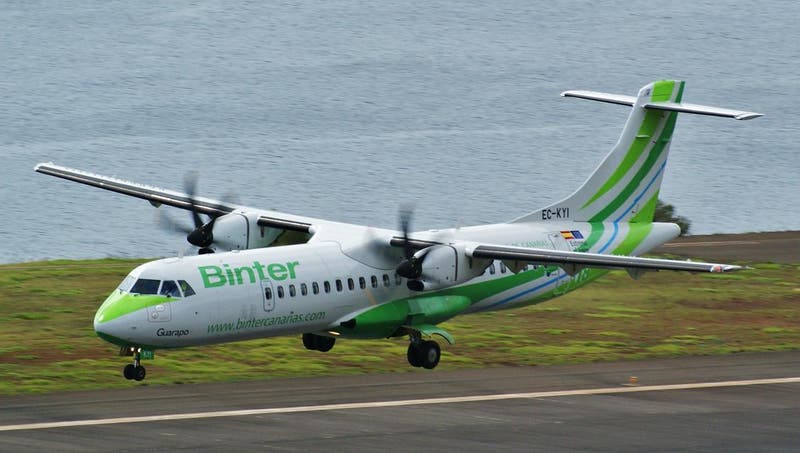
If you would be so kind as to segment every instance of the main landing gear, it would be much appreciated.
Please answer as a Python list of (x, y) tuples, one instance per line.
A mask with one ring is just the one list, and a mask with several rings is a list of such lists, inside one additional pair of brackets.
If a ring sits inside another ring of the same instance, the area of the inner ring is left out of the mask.
[(336, 338), (309, 333), (305, 333), (302, 337), (304, 347), (309, 350), (315, 350), (323, 352), (327, 352), (331, 350), (335, 344)]
[(410, 342), (407, 353), (408, 363), (414, 367), (421, 367), (427, 369), (434, 369), (438, 364), (441, 357), (441, 350), (437, 342), (430, 340), (425, 341), (421, 339), (421, 335), (417, 332), (410, 334)]
[(123, 375), (126, 379), (131, 380), (141, 381), (145, 378), (146, 374), (146, 370), (141, 364), (141, 354), (139, 348), (136, 348), (133, 352), (133, 363), (126, 365), (123, 369)]

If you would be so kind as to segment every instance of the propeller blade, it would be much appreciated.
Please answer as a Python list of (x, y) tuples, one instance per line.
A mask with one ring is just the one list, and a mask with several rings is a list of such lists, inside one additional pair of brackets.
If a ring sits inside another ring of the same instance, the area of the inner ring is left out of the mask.
[(213, 242), (213, 228), (216, 218), (212, 216), (208, 222), (203, 221), (198, 212), (196, 200), (198, 175), (197, 172), (189, 172), (184, 179), (184, 185), (191, 207), (191, 214), (195, 228), (187, 233), (187, 241), (191, 244), (201, 248), (201, 254), (203, 249), (210, 250), (209, 248)]
[(410, 247), (408, 234), (410, 230), (411, 218), (413, 215), (413, 209), (408, 205), (402, 206), (399, 213), (400, 227), (403, 237), (404, 245), (403, 249), (406, 260), (409, 260), (413, 257), (414, 249)]
[(161, 229), (172, 232), (177, 232), (185, 234), (188, 234), (192, 232), (194, 228), (183, 223), (176, 221), (164, 212), (163, 210), (159, 209), (156, 214), (156, 219), (158, 224)]
[(195, 228), (201, 228), (204, 224), (197, 211), (196, 197), (197, 189), (197, 183), (198, 177), (197, 172), (189, 172), (184, 179), (184, 185), (185, 191), (188, 196), (191, 207), (191, 213)]
[(422, 273), (422, 260), (415, 257), (415, 249), (410, 245), (409, 238), (409, 234), (413, 210), (410, 205), (406, 205), (400, 208), (399, 214), (400, 228), (402, 232), (403, 242), (404, 260), (398, 266), (396, 272), (401, 276), (412, 280), (420, 277)]

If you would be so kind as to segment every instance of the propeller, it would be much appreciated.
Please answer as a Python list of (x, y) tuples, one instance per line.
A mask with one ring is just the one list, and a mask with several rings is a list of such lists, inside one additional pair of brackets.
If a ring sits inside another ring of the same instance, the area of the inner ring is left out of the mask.
[(213, 242), (213, 228), (216, 217), (210, 216), (210, 221), (204, 222), (198, 211), (198, 205), (196, 200), (197, 186), (197, 172), (191, 172), (184, 178), (184, 188), (189, 200), (191, 216), (194, 226), (189, 226), (183, 223), (175, 221), (161, 211), (158, 220), (161, 227), (169, 230), (183, 233), (187, 235), (187, 241), (191, 244), (200, 248), (199, 254), (213, 253), (213, 249), (210, 248)]
[(410, 243), (408, 233), (409, 235), (412, 213), (412, 209), (407, 206), (401, 209), (399, 214), (400, 222), (400, 228), (402, 232), (403, 242), (404, 260), (397, 266), (397, 274), (410, 280), (418, 279), (422, 274), (422, 259), (415, 256), (415, 251)]
[(213, 242), (213, 228), (216, 217), (211, 217), (207, 223), (204, 223), (198, 212), (196, 200), (197, 178), (197, 172), (192, 172), (186, 176), (184, 185), (187, 196), (188, 195), (191, 208), (191, 213), (195, 228), (187, 236), (187, 241), (191, 244), (201, 248), (200, 253), (208, 253), (203, 251), (203, 249), (208, 249)]

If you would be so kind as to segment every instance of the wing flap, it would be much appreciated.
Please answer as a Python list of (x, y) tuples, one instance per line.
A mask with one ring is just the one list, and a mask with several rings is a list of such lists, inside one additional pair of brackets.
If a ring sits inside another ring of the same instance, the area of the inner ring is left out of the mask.
[(697, 272), (728, 272), (744, 269), (744, 267), (735, 265), (648, 258), (578, 252), (574, 252), (495, 245), (477, 245), (468, 250), (468, 254), (474, 258), (481, 258), (503, 260), (517, 260), (540, 264), (555, 264), (565, 268), (578, 269), (582, 267), (635, 270), (667, 270)]
[(257, 221), (258, 226), (275, 228), (280, 229), (294, 231), (304, 233), (311, 233), (312, 224), (305, 222), (286, 219), (264, 216), (260, 216)]

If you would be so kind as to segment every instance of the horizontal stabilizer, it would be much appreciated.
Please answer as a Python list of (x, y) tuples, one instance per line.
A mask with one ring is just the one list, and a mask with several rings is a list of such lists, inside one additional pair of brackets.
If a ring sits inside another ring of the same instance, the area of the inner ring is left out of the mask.
[[(733, 118), (739, 120), (748, 120), (763, 116), (763, 114), (752, 112), (735, 110), (703, 105), (675, 102), (656, 102), (650, 101), (641, 106), (646, 109), (671, 111)], [(633, 96), (614, 94), (599, 92), (579, 90), (572, 90), (561, 93), (561, 96), (568, 97), (573, 97), (610, 103), (621, 105), (633, 106), (638, 98)]]
[(741, 111), (709, 106), (695, 104), (668, 102), (652, 102), (644, 105), (644, 108), (649, 109), (672, 111), (687, 113), (716, 116), (733, 118), (739, 120), (750, 120), (764, 115), (762, 114), (753, 112)]
[(561, 93), (561, 97), (573, 97), (622, 105), (633, 106), (637, 98), (636, 96), (624, 95), (582, 90), (571, 90), (569, 91), (565, 91)]

